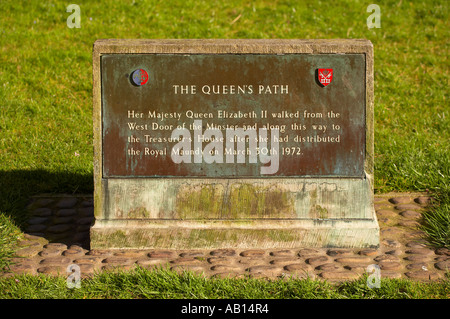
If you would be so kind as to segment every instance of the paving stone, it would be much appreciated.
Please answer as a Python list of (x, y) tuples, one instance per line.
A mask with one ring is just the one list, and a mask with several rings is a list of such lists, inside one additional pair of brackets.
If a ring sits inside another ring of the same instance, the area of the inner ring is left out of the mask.
[(94, 218), (92, 217), (82, 217), (84, 218), (79, 218), (76, 222), (77, 225), (86, 225), (91, 226), (93, 224), (94, 220)]
[(404, 230), (402, 230), (397, 227), (385, 227), (387, 228), (383, 228), (380, 230), (380, 234), (383, 236), (390, 236), (388, 237), (395, 236), (399, 236), (403, 234), (404, 232)]
[(35, 274), (36, 272), (36, 268), (33, 264), (25, 263), (22, 263), (18, 264), (12, 265), (9, 267), (9, 271), (15, 274)]
[(90, 225), (79, 225), (76, 227), (76, 231), (78, 232), (82, 232), (87, 233), (90, 231), (91, 227)]
[(307, 259), (306, 262), (309, 264), (314, 266), (317, 265), (326, 263), (329, 259), (327, 256), (319, 256), (315, 257), (312, 257)]
[(22, 240), (18, 240), (16, 244), (17, 247), (27, 247), (36, 246), (41, 247), (43, 246), (40, 242), (36, 241), (34, 241), (26, 239), (20, 239)]
[(33, 215), (37, 217), (48, 217), (52, 215), (52, 210), (48, 208), (40, 208), (33, 210)]
[(342, 269), (342, 267), (335, 263), (325, 263), (327, 264), (322, 264), (316, 267), (315, 269), (319, 270), (328, 271), (333, 271), (335, 270)]
[(67, 249), (68, 248), (66, 244), (60, 243), (49, 243), (45, 245), (44, 244), (44, 248), (49, 249), (56, 249), (61, 251), (61, 252)]
[(408, 196), (402, 196), (398, 197), (390, 198), (389, 201), (390, 202), (394, 204), (405, 204), (409, 203), (413, 201), (412, 197)]
[(38, 207), (45, 207), (51, 205), (55, 201), (54, 199), (46, 198), (40, 198), (35, 201), (34, 205)]
[(382, 261), (378, 263), (380, 269), (385, 270), (399, 270), (403, 268), (403, 267), (401, 263), (396, 261)]
[(309, 257), (313, 257), (324, 253), (323, 251), (316, 249), (303, 249), (299, 251), (298, 254), (301, 257), (307, 258)]
[(258, 266), (253, 266), (246, 269), (251, 275), (253, 274), (257, 274), (259, 273), (263, 275), (263, 277), (265, 276), (269, 276), (269, 277), (277, 275), (281, 272), (282, 268), (273, 266), (265, 265), (256, 265)]
[(48, 240), (41, 236), (37, 236), (29, 234), (24, 234), (23, 237), (24, 239), (32, 241), (38, 242), (42, 245), (44, 245), (48, 244)]
[(409, 241), (411, 242), (407, 242), (405, 246), (411, 248), (426, 248), (427, 246), (426, 242), (424, 241)]
[[(393, 222), (393, 220), (392, 219), (384, 218), (378, 218), (378, 221), (381, 226), (382, 224), (382, 228), (383, 227), (388, 224), (394, 223)], [(384, 223), (385, 225), (383, 225)]]
[(113, 253), (113, 256), (129, 258), (137, 258), (142, 257), (145, 255), (145, 251), (133, 250), (126, 250), (122, 251), (117, 251)]
[(420, 262), (416, 263), (413, 263), (406, 265), (406, 268), (412, 270), (421, 270), (428, 271), (430, 267), (429, 267), (428, 263)]
[(385, 254), (383, 255), (377, 256), (377, 257), (373, 259), (378, 262), (391, 261), (400, 261), (400, 260), (397, 256), (390, 254)]
[(402, 247), (402, 245), (399, 241), (392, 239), (385, 239), (381, 241), (381, 244), (384, 246), (392, 248), (398, 248)]
[(377, 210), (376, 213), (377, 217), (390, 218), (397, 217), (398, 215), (398, 213), (391, 210), (381, 209), (383, 210)]
[(94, 207), (81, 207), (83, 208), (78, 208), (77, 211), (80, 216), (87, 217), (93, 217), (94, 215)]
[(61, 217), (65, 217), (72, 216), (76, 215), (76, 210), (74, 209), (61, 209), (56, 212), (57, 217), (58, 216)]
[(276, 257), (287, 257), (294, 256), (295, 252), (291, 250), (276, 250), (278, 251), (274, 251), (270, 252), (270, 255)]
[(80, 257), (85, 255), (85, 253), (84, 251), (80, 249), (71, 248), (62, 252), (62, 255), (68, 257), (75, 258)]
[(97, 270), (101, 268), (99, 266), (98, 268), (95, 264), (85, 263), (83, 264), (78, 264), (78, 265), (80, 268), (80, 274), (81, 278), (85, 278), (89, 276), (94, 274), (96, 271)]
[(426, 261), (431, 259), (431, 256), (427, 255), (417, 255), (411, 254), (413, 255), (409, 255), (404, 258), (405, 260), (415, 262)]
[(428, 196), (420, 196), (416, 198), (415, 197), (414, 201), (419, 204), (422, 205), (429, 205), (431, 203), (432, 199), (432, 197)]
[(57, 224), (59, 225), (54, 225), (47, 228), (47, 231), (51, 233), (55, 233), (57, 234), (64, 233), (70, 230), (73, 227), (69, 224)]
[(402, 210), (418, 210), (422, 209), (422, 207), (416, 204), (401, 204), (394, 207), (398, 210), (404, 211)]
[(53, 218), (52, 223), (53, 225), (74, 223), (75, 218), (72, 216), (66, 216), (62, 217), (57, 217)]
[(91, 250), (85, 255), (92, 256), (96, 257), (94, 256), (105, 257), (112, 256), (113, 252), (109, 250), (95, 249), (96, 250)]
[(349, 264), (344, 266), (344, 268), (352, 271), (362, 273), (366, 272), (368, 265), (369, 264), (361, 264), (355, 263), (357, 264)]
[(36, 232), (41, 232), (47, 229), (47, 226), (43, 224), (35, 224), (27, 226), (26, 230), (27, 232), (31, 232), (35, 233)]
[(196, 258), (185, 258), (181, 257), (183, 258), (178, 258), (170, 261), (171, 264), (180, 265), (198, 265), (203, 263), (202, 261)]
[(215, 256), (234, 256), (236, 255), (236, 251), (233, 249), (218, 249), (210, 252), (210, 255)]
[(85, 264), (89, 263), (93, 264), (100, 263), (103, 259), (102, 257), (98, 256), (93, 256), (83, 255), (85, 256), (78, 257), (72, 262), (75, 264)]
[(112, 265), (128, 265), (134, 263), (134, 260), (126, 257), (122, 257), (113, 256), (109, 257), (108, 257), (101, 262), (107, 264)]
[(405, 233), (403, 233), (403, 235), (404, 239), (408, 240), (409, 239), (417, 239), (422, 238), (426, 236), (426, 233), (423, 231), (409, 231)]
[(67, 274), (66, 269), (67, 268), (61, 265), (50, 265), (48, 266), (43, 266), (38, 268), (37, 271), (37, 272), (50, 275), (56, 276), (63, 275)]
[(39, 252), (39, 255), (43, 257), (51, 257), (60, 256), (62, 252), (61, 250), (52, 248), (46, 248), (48, 249), (43, 249), (43, 250)]
[(268, 263), (266, 259), (263, 257), (245, 257), (238, 260), (238, 263), (244, 265), (259, 265), (266, 264)]
[(440, 247), (442, 248), (439, 248), (435, 250), (435, 254), (439, 255), (443, 255), (450, 256), (450, 249), (444, 247)]
[(50, 220), (49, 219), (48, 217), (34, 217), (32, 218), (31, 218), (27, 221), (28, 225), (44, 224), (45, 223)]
[(73, 235), (72, 232), (64, 232), (60, 233), (47, 233), (46, 236), (51, 242), (69, 242), (71, 239)]
[(158, 258), (156, 259), (165, 258), (170, 258), (174, 256), (176, 254), (172, 251), (158, 250), (150, 252), (149, 251), (148, 256), (151, 258)]
[(211, 267), (212, 272), (213, 271), (217, 271), (222, 273), (227, 272), (237, 272), (241, 270), (242, 270), (242, 268), (237, 266), (223, 265), (215, 265)]
[(15, 251), (15, 255), (19, 257), (24, 257), (24, 258), (36, 256), (42, 249), (40, 246), (31, 246), (23, 248), (22, 248)]
[(402, 212), (399, 214), (406, 218), (413, 219), (418, 219), (422, 217), (422, 214), (419, 212), (412, 210), (407, 210)]
[(219, 257), (213, 257), (207, 258), (207, 262), (214, 265), (215, 264), (229, 264), (234, 262), (234, 259), (229, 257), (217, 256)]
[[(302, 261), (303, 260), (298, 258), (292, 257), (283, 257), (279, 258), (273, 259), (270, 261), (270, 264), (275, 265), (280, 265), (293, 264), (298, 263)], [(303, 263), (304, 265), (304, 262)]]
[(404, 253), (403, 252), (403, 251), (399, 249), (395, 249), (395, 250), (386, 251), (385, 254), (393, 255), (394, 256), (398, 256)]
[(363, 249), (358, 252), (359, 255), (366, 256), (377, 256), (375, 255), (379, 254), (379, 250), (375, 249)]
[(426, 248), (414, 248), (406, 250), (407, 255), (408, 254), (412, 254), (427, 255), (433, 255), (434, 253), (434, 251), (430, 249)]
[(410, 278), (412, 279), (425, 280), (435, 280), (440, 278), (440, 274), (427, 271), (419, 270), (418, 271), (414, 271), (406, 272), (405, 275)]
[[(207, 252), (191, 250), (182, 251), (166, 250), (155, 250), (151, 251), (141, 250), (85, 250), (82, 246), (89, 247), (89, 232), (93, 219), (93, 204), (91, 200), (75, 198), (76, 202), (72, 207), (57, 207), (55, 216), (51, 220), (52, 211), (49, 206), (37, 208), (36, 201), (29, 206), (32, 216), (28, 225), (42, 225), (35, 231), (29, 232), (24, 237), (34, 233), (38, 235), (17, 244), (18, 250), (35, 247), (34, 254), (23, 258), (24, 264), (18, 267), (18, 274), (22, 266), (24, 272), (36, 273), (37, 269), (44, 273), (55, 274), (62, 269), (62, 275), (67, 276), (65, 266), (72, 262), (80, 266), (82, 274), (88, 275), (99, 269), (131, 269), (137, 266), (152, 268), (171, 265), (174, 270), (189, 270), (205, 272), (214, 276), (244, 276), (245, 272), (252, 277), (272, 278), (279, 275), (284, 277), (314, 275), (314, 267), (323, 279), (342, 280), (353, 279), (365, 272), (369, 263), (377, 262), (382, 270), (381, 275), (388, 278), (401, 278), (403, 271), (408, 271), (411, 278), (428, 280), (430, 275), (420, 273), (430, 273), (432, 278), (438, 278), (449, 266), (449, 250), (445, 248), (430, 250), (420, 236), (424, 233), (394, 226), (415, 227), (423, 209), (429, 199), (418, 200), (409, 196), (409, 199), (388, 202), (386, 198), (377, 199), (377, 216), (379, 221), (385, 220), (389, 224), (384, 226), (381, 222), (382, 240), (380, 249), (367, 248), (358, 250), (342, 249), (303, 248), (297, 251), (290, 249), (274, 249), (270, 251), (258, 249), (246, 249), (239, 254), (233, 249), (218, 249)], [(49, 228), (59, 225), (71, 226), (66, 231), (43, 233)], [(52, 236), (62, 238), (58, 243), (48, 244), (48, 239), (53, 240)], [(63, 243), (74, 243), (76, 235), (79, 245), (67, 247)], [(407, 249), (402, 247), (406, 240)], [(405, 257), (403, 262), (398, 256)], [(52, 222), (47, 227), (44, 223)], [(292, 274), (282, 273), (283, 270)], [(404, 209), (394, 211), (394, 204), (396, 209)], [(207, 262), (201, 258), (207, 258)]]
[(81, 203), (80, 205), (83, 207), (93, 207), (94, 205), (94, 200), (92, 199), (84, 199)]
[(346, 270), (348, 271), (325, 271), (321, 273), (320, 272), (320, 277), (330, 280), (353, 280), (359, 278), (360, 274), (350, 271)]
[(408, 227), (418, 227), (420, 224), (416, 221), (411, 220), (407, 220), (405, 221), (399, 221), (398, 224), (399, 226)]
[(47, 257), (41, 260), (40, 263), (40, 264), (44, 265), (48, 265), (65, 264), (70, 264), (72, 261), (72, 259), (67, 257), (61, 256), (54, 256), (52, 257)]
[(351, 255), (352, 253), (352, 251), (348, 249), (330, 249), (327, 251), (327, 255), (334, 257), (337, 257)]
[(385, 210), (385, 209), (387, 210), (391, 208), (391, 204), (386, 202), (383, 202), (379, 203), (375, 203), (374, 205), (374, 209), (377, 211), (381, 210)]
[(56, 205), (56, 207), (61, 208), (70, 208), (74, 207), (77, 203), (77, 198), (71, 197), (67, 198), (64, 198), (60, 199)]
[(341, 263), (346, 264), (351, 263), (355, 263), (370, 262), (371, 260), (371, 258), (362, 256), (350, 256), (346, 257), (343, 257), (335, 259), (335, 261)]
[(76, 242), (79, 242), (84, 243), (89, 240), (90, 236), (88, 231), (80, 232), (77, 230), (76, 234), (73, 236), (73, 240)]
[(266, 253), (265, 252), (264, 250), (252, 249), (254, 250), (247, 250), (240, 253), (240, 256), (247, 257), (257, 257), (262, 256)]
[(303, 263), (292, 263), (294, 264), (289, 264), (285, 266), (284, 267), (285, 270), (291, 272), (310, 272), (312, 267)]
[(152, 268), (159, 266), (163, 267), (163, 268), (169, 265), (169, 261), (166, 259), (155, 259), (151, 258), (153, 259), (141, 259), (137, 260), (136, 264), (143, 267), (148, 268), (146, 267), (152, 266)]
[(440, 261), (434, 264), (435, 268), (438, 268), (436, 269), (447, 271), (445, 270), (450, 270), (450, 259), (446, 259), (448, 260)]
[(71, 245), (67, 248), (70, 249), (74, 249), (84, 251), (82, 252), (87, 253), (89, 250), (82, 248), (84, 247), (79, 244), (75, 243)]
[(204, 257), (205, 255), (205, 253), (200, 251), (193, 251), (191, 252), (184, 252), (179, 254), (180, 257), (193, 257), (191, 258), (198, 257)]

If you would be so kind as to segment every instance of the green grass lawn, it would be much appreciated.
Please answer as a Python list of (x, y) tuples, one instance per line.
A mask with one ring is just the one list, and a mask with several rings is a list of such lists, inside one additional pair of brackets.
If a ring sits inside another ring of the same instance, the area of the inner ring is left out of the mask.
[(436, 246), (450, 246), (450, 151), (450, 117), (448, 103), (448, 60), (449, 18), (447, 1), (384, 1), (380, 3), (381, 15), (381, 28), (367, 29), (367, 1), (341, 1), (335, 4), (328, 1), (260, 1), (253, 3), (246, 1), (137, 1), (77, 1), (81, 9), (81, 28), (68, 29), (66, 6), (70, 3), (65, 1), (32, 1), (2, 0), (0, 4), (0, 201), (0, 267), (4, 266), (26, 217), (23, 208), (31, 195), (39, 193), (89, 193), (93, 192), (92, 107), (92, 45), (97, 38), (300, 38), (308, 39), (363, 38), (373, 41), (375, 56), (375, 186), (377, 192), (400, 191), (429, 191), (439, 199), (438, 204), (427, 216), (427, 230)]
[(368, 288), (366, 276), (358, 280), (337, 284), (331, 284), (322, 280), (302, 279), (265, 280), (248, 278), (230, 279), (205, 278), (201, 275), (189, 272), (177, 273), (168, 269), (147, 270), (140, 267), (132, 271), (122, 272), (104, 272), (89, 279), (82, 279), (79, 288), (68, 288), (66, 278), (62, 277), (23, 275), (12, 278), (0, 280), (0, 298), (42, 299), (43, 298), (58, 299), (75, 298), (79, 299), (106, 298), (135, 299), (139, 298), (160, 299), (446, 299), (450, 297), (450, 279), (441, 283), (424, 283), (401, 279), (381, 279), (380, 288)]

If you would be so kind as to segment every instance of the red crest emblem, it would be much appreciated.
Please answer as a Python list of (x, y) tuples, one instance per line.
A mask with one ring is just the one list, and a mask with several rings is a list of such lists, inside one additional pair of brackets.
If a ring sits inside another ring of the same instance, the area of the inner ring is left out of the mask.
[(333, 76), (333, 69), (318, 69), (318, 80), (323, 87), (324, 85), (324, 87), (331, 83)]

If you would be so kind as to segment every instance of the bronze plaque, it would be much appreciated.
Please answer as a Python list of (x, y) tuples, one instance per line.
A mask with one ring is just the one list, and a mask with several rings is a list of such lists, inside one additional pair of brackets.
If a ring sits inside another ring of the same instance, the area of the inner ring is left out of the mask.
[(364, 177), (365, 131), (365, 54), (109, 54), (101, 56), (102, 113), (103, 177), (235, 177)]

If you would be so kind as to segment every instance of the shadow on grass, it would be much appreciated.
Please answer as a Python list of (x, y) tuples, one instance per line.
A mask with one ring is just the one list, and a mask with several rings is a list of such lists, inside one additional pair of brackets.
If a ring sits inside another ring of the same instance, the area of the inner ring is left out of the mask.
[(92, 173), (85, 172), (81, 173), (66, 172), (62, 171), (53, 172), (41, 169), (35, 170), (22, 170), (0, 171), (0, 213), (9, 217), (22, 231), (29, 214), (25, 209), (32, 196), (43, 193), (86, 194), (91, 194), (93, 191), (93, 177)]

